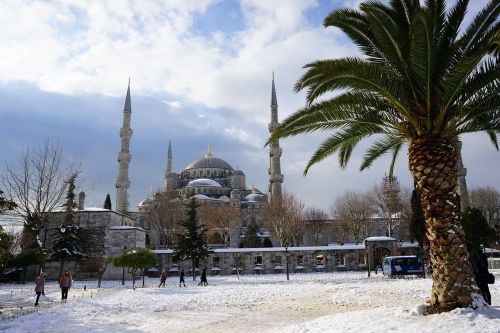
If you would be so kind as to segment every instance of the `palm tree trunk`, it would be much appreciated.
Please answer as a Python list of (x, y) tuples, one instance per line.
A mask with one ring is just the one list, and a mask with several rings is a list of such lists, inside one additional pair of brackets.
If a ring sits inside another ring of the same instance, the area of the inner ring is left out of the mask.
[(461, 307), (477, 306), (482, 305), (469, 261), (464, 239), (464, 234), (461, 223), (460, 198), (457, 193), (457, 152), (451, 142), (443, 139), (434, 137), (435, 138), (420, 138), (412, 141), (409, 150), (409, 166), (416, 185), (425, 218), (426, 234), (430, 242), (430, 254), (433, 271), (433, 280), (432, 293), (427, 313), (438, 313)]

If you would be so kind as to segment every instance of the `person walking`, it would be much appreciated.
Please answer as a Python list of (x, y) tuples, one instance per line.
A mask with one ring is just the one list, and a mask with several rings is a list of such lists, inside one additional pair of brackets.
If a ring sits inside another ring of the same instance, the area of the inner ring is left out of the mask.
[(185, 287), (186, 287), (185, 282), (184, 276), (185, 277), (184, 269), (181, 269), (180, 276), (179, 286), (180, 288), (182, 283), (184, 286)]
[(206, 272), (206, 268), (205, 267), (202, 271), (200, 281), (201, 282), (197, 285), (201, 286), (199, 285), (203, 286), (207, 286), (208, 285)]
[(72, 285), (72, 277), (68, 270), (66, 270), (64, 274), (60, 277), (59, 283), (62, 293), (62, 300), (63, 302), (67, 302), (67, 300), (68, 292)]
[(44, 289), (46, 273), (42, 272), (35, 280), (35, 289), (36, 297), (35, 306), (38, 306), (39, 304), (39, 299), (41, 294), (44, 294)]
[(160, 275), (160, 282), (159, 287), (161, 287), (163, 285), (164, 288), (166, 286), (166, 282), (167, 276), (165, 269), (164, 271), (163, 269)]

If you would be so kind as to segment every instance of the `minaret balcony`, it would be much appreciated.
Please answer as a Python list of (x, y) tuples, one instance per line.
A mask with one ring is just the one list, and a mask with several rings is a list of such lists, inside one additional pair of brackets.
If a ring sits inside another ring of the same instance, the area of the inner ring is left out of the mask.
[(275, 131), (274, 130), (279, 126), (279, 123), (277, 122), (272, 122), (268, 124), (269, 133), (270, 131), (271, 133)]
[(272, 175), (270, 178), (270, 182), (273, 183), (280, 182), (278, 183), (283, 183), (284, 177), (283, 175)]
[(120, 131), (120, 136), (121, 138), (125, 137), (126, 138), (130, 138), (132, 136), (133, 132), (133, 130), (129, 128), (121, 128)]
[(130, 183), (131, 183), (129, 179), (121, 180), (122, 179), (117, 179), (116, 184), (115, 184), (117, 189), (122, 188), (128, 189), (130, 187)]
[(120, 152), (118, 155), (118, 161), (119, 163), (124, 162), (130, 163), (132, 157), (130, 153), (128, 152)]

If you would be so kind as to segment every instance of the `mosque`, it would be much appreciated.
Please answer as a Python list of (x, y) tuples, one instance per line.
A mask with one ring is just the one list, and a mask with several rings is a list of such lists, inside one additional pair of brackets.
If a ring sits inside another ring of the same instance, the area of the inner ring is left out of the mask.
[[(78, 274), (90, 277), (105, 265), (106, 259), (134, 248), (149, 247), (158, 255), (158, 269), (167, 269), (173, 275), (181, 268), (189, 269), (189, 263), (177, 263), (172, 260), (172, 237), (184, 210), (183, 204), (193, 197), (200, 205), (200, 220), (210, 227), (208, 231), (209, 244), (215, 252), (203, 263), (212, 274), (251, 273), (270, 273), (283, 272), (286, 263), (291, 265), (291, 272), (330, 271), (352, 269), (363, 269), (373, 264), (379, 248), (378, 255), (414, 253), (416, 244), (407, 244), (390, 237), (380, 237), (372, 240), (369, 246), (365, 243), (355, 243), (337, 244), (335, 220), (321, 221), (326, 227), (321, 244), (312, 245), (308, 240), (307, 229), (299, 246), (283, 248), (278, 245), (271, 232), (265, 228), (265, 208), (275, 200), (280, 200), (282, 196), (281, 149), (278, 141), (269, 147), (269, 185), (266, 193), (247, 185), (244, 171), (232, 167), (229, 163), (213, 154), (212, 147), (208, 146), (206, 155), (193, 161), (178, 173), (173, 171), (173, 142), (169, 141), (167, 160), (162, 189), (156, 192), (151, 192), (139, 204), (136, 211), (129, 210), (127, 194), (131, 182), (128, 176), (129, 167), (132, 157), (129, 148), (132, 135), (131, 120), (132, 112), (129, 81), (124, 107), (122, 127), (120, 131), (121, 147), (118, 156), (118, 176), (115, 184), (117, 190), (115, 210), (85, 207), (85, 193), (80, 193), (76, 223), (94, 236), (95, 241), (89, 260), (80, 265), (67, 266)], [(246, 230), (252, 223), (260, 227), (258, 235), (266, 246), (262, 248), (242, 248)], [(270, 117), (269, 130), (271, 134), (278, 127), (278, 105), (273, 74), (271, 89)], [(47, 246), (52, 234), (61, 223), (64, 217), (63, 213), (53, 212), (48, 226), (42, 232), (43, 247)], [(105, 278), (123, 278), (121, 269), (107, 267)], [(211, 212), (217, 215), (211, 219), (219, 222), (225, 220), (227, 224), (209, 225), (209, 217), (202, 212)], [(55, 263), (45, 268), (49, 274), (56, 274), (57, 267)], [(373, 225), (370, 234), (384, 234)]]

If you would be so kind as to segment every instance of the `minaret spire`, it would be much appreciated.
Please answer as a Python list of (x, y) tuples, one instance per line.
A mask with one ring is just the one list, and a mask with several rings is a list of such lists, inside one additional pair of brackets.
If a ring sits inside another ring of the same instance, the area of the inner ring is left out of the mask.
[(129, 164), (131, 160), (131, 155), (129, 151), (130, 138), (131, 138), (133, 132), (130, 126), (131, 120), (131, 115), (130, 82), (130, 77), (127, 92), (123, 113), (123, 124), (120, 130), (121, 144), (121, 149), (118, 155), (119, 170), (116, 182), (117, 193), (116, 204), (116, 211), (123, 214), (127, 214), (128, 202), (127, 191), (130, 185), (130, 181), (128, 175)]
[(171, 138), (169, 138), (168, 152), (167, 155), (167, 173), (173, 172), (172, 171), (172, 153)]
[(177, 187), (177, 179), (178, 175), (173, 172), (173, 162), (172, 145), (171, 138), (169, 138), (169, 141), (167, 157), (167, 167), (164, 175), (163, 186), (163, 192), (167, 193), (172, 191), (176, 189)]
[[(269, 190), (268, 188), (269, 196), (269, 202), (272, 202), (276, 200), (281, 200), (282, 194), (282, 190), (281, 185), (283, 182), (283, 176), (281, 173), (280, 158), (282, 154), (282, 150), (279, 145), (279, 140), (270, 145), (269, 155), (270, 159), (269, 172)], [(278, 121), (278, 105), (276, 95), (274, 75), (274, 70), (272, 75), (271, 108), (271, 121), (268, 128), (271, 134), (272, 134), (279, 124)]]
[(210, 143), (208, 146), (208, 150), (206, 156), (207, 158), (212, 157), (213, 157), (212, 151), (212, 147)]

